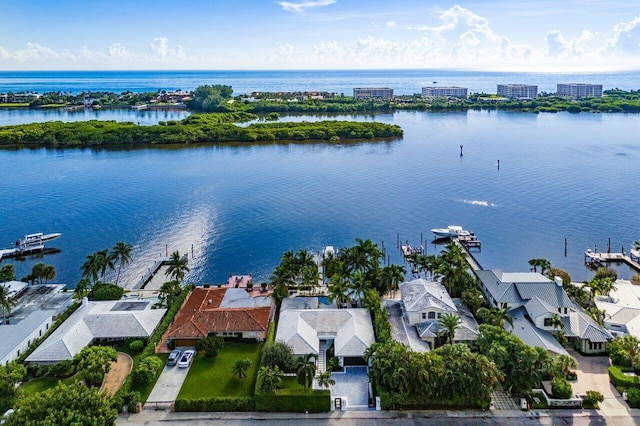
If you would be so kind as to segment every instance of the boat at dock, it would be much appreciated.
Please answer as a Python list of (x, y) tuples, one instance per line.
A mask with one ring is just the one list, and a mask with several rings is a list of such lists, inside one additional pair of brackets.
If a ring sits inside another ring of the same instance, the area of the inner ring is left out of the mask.
[(45, 254), (60, 251), (56, 249), (45, 249), (45, 243), (59, 238), (62, 234), (60, 233), (52, 233), (48, 234), (40, 233), (35, 233), (33, 234), (27, 234), (22, 238), (16, 241), (10, 248), (4, 249), (0, 249), (0, 259), (5, 258), (18, 257), (34, 253), (44, 252)]
[(39, 233), (27, 234), (21, 239), (16, 241), (15, 246), (19, 248), (24, 247), (38, 246), (42, 245), (46, 242), (54, 240), (58, 238), (63, 234), (59, 233), (55, 233), (45, 234), (41, 232)]
[(473, 235), (473, 232), (465, 230), (460, 226), (455, 225), (451, 225), (446, 228), (439, 228), (431, 229), (431, 231), (435, 236), (436, 239), (450, 238), (469, 237)]

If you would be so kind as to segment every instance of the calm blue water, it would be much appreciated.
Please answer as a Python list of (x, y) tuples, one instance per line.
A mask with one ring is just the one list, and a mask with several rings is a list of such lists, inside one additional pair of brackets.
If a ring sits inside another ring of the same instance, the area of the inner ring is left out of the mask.
[[(403, 113), (360, 116), (354, 118), (400, 124), (406, 131), (402, 140), (348, 145), (300, 144), (270, 144), (258, 146), (191, 146), (180, 149), (161, 148), (126, 151), (83, 149), (60, 150), (42, 148), (0, 152), (0, 167), (4, 176), (0, 199), (0, 238), (6, 245), (28, 232), (63, 232), (63, 236), (53, 244), (62, 251), (43, 260), (56, 266), (59, 281), (74, 284), (80, 278), (79, 268), (88, 254), (122, 240), (133, 243), (135, 260), (124, 279), (136, 281), (155, 258), (175, 249), (192, 254), (190, 281), (216, 283), (225, 281), (230, 274), (253, 273), (257, 281), (267, 279), (284, 251), (305, 248), (319, 252), (325, 245), (349, 246), (357, 236), (384, 243), (393, 261), (400, 261), (395, 235), (416, 245), (422, 233), (428, 239), (429, 229), (458, 223), (476, 232), (484, 244), (479, 260), (486, 267), (500, 267), (507, 271), (528, 270), (528, 259), (542, 256), (580, 280), (591, 276), (582, 264), (586, 247), (604, 249), (610, 236), (615, 251), (640, 238), (637, 215), (640, 210), (640, 145), (637, 134), (640, 127), (640, 115), (614, 114), (532, 114), (472, 111), (449, 113)], [(38, 259), (16, 262), (19, 277), (27, 273)], [(568, 257), (564, 257), (564, 238), (568, 239)], [(459, 157), (459, 144), (464, 144), (464, 157)], [(429, 244), (428, 253), (439, 250)]]
[(519, 73), (436, 70), (359, 70), (355, 71), (40, 71), (24, 72), (8, 71), (0, 72), (0, 93), (6, 92), (33, 91), (38, 92), (57, 91), (78, 93), (84, 91), (110, 91), (119, 93), (129, 90), (136, 92), (163, 90), (191, 90), (202, 84), (226, 84), (232, 86), (236, 95), (256, 91), (327, 91), (352, 95), (354, 87), (393, 87), (396, 94), (405, 95), (420, 93), (423, 86), (434, 85), (454, 85), (468, 87), (470, 92), (495, 93), (497, 83), (522, 83), (538, 85), (539, 91), (556, 92), (556, 83), (583, 82), (603, 84), (604, 89), (618, 88), (628, 90), (640, 90), (640, 72), (610, 73)]

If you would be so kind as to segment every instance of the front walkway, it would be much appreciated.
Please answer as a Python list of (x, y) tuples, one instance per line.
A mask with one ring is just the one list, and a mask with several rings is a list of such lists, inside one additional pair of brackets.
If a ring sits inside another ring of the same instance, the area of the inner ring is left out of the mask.
[[(343, 400), (346, 399), (346, 410), (361, 409), (368, 409), (369, 395), (368, 368), (365, 366), (349, 366), (344, 368), (345, 372), (332, 372), (332, 377), (336, 383), (330, 387), (332, 405), (335, 398), (341, 397)], [(314, 388), (319, 389), (317, 381), (314, 381)]]
[(491, 403), (492, 404), (491, 408), (495, 410), (518, 410), (519, 408), (514, 398), (509, 395), (502, 387), (498, 387), (493, 393)]
[(112, 363), (109, 372), (104, 377), (102, 385), (100, 389), (100, 393), (103, 393), (107, 396), (113, 396), (117, 390), (121, 387), (127, 377), (131, 372), (133, 364), (132, 358), (127, 354), (122, 352), (118, 352), (118, 356), (116, 361)]

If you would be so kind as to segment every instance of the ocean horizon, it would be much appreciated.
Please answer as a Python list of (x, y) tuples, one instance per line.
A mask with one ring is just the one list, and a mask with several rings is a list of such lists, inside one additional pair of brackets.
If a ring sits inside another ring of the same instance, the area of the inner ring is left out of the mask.
[(409, 95), (420, 93), (422, 87), (431, 85), (467, 87), (471, 93), (495, 93), (497, 84), (508, 83), (537, 84), (539, 92), (554, 93), (558, 83), (580, 82), (602, 84), (604, 89), (640, 90), (640, 71), (600, 72), (536, 72), (474, 71), (443, 69), (378, 69), (374, 70), (192, 70), (166, 70), (141, 71), (137, 70), (107, 71), (0, 71), (0, 93), (29, 91), (41, 93), (55, 91), (78, 93), (85, 91), (106, 91), (119, 93), (129, 90), (133, 92), (164, 90), (191, 90), (202, 84), (224, 84), (232, 86), (235, 94), (245, 94), (255, 91), (326, 91), (351, 95), (354, 87), (391, 87), (397, 95)]

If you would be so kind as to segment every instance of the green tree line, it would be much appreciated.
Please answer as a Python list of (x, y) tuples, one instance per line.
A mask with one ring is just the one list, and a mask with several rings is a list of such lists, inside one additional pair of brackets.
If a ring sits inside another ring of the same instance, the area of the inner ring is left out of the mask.
[(232, 142), (324, 140), (390, 138), (402, 136), (403, 132), (399, 126), (373, 122), (326, 121), (314, 122), (253, 124), (245, 127), (237, 126), (233, 122), (246, 121), (247, 113), (235, 113), (231, 114), (210, 114), (187, 118), (179, 122), (171, 122), (150, 126), (142, 126), (131, 123), (121, 123), (113, 121), (55, 122), (37, 123), (0, 127), (0, 145), (25, 146), (87, 146), (106, 145), (192, 143), (205, 142)]

